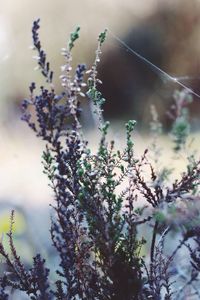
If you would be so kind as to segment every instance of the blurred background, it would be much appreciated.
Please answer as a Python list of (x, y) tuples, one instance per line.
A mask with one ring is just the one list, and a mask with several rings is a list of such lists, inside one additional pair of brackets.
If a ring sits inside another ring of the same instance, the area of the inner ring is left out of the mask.
[[(55, 72), (55, 85), (58, 93), (61, 89), (59, 77), (63, 60), (59, 50), (65, 46), (70, 32), (79, 24), (81, 28), (81, 34), (73, 52), (74, 58), (73, 65), (84, 61), (89, 68), (94, 60), (98, 34), (107, 27), (132, 48), (172, 76), (183, 77), (182, 82), (192, 88), (196, 93), (200, 93), (200, 0), (97, 0), (70, 0), (33, 0), (0, 0), (1, 4), (0, 17), (0, 150), (0, 200), (1, 204), (0, 218), (0, 232), (6, 231), (8, 211), (14, 206), (18, 210), (20, 222), (19, 235), (26, 231), (27, 214), (31, 214), (31, 219), (35, 225), (34, 231), (40, 228), (39, 233), (43, 234), (38, 220), (49, 215), (48, 204), (54, 199), (45, 176), (42, 172), (41, 156), (44, 145), (20, 119), (20, 106), (21, 100), (29, 96), (29, 83), (35, 81), (39, 87), (44, 81), (39, 72), (34, 70), (37, 62), (31, 58), (36, 54), (29, 48), (32, 44), (31, 35), (31, 27), (34, 19), (41, 18), (41, 36), (42, 46), (46, 51), (52, 68)], [(138, 127), (144, 134), (149, 125), (149, 112), (151, 103), (155, 104), (166, 127), (168, 126), (166, 111), (172, 101), (172, 96), (175, 89), (179, 87), (174, 83), (162, 78), (130, 52), (108, 33), (107, 39), (103, 47), (102, 59), (99, 68), (99, 77), (104, 82), (100, 88), (107, 101), (104, 108), (104, 117), (114, 122), (113, 133), (120, 142), (120, 124), (130, 118), (138, 121)], [(199, 120), (200, 99), (195, 97), (191, 109), (193, 129), (198, 130)], [(94, 145), (93, 124), (87, 112), (83, 121), (87, 128), (87, 136), (92, 138)], [(138, 134), (136, 146), (140, 151), (146, 146), (147, 140)], [(48, 230), (48, 220), (45, 225), (44, 236)], [(87, 106), (87, 101), (83, 100), (83, 105)]]

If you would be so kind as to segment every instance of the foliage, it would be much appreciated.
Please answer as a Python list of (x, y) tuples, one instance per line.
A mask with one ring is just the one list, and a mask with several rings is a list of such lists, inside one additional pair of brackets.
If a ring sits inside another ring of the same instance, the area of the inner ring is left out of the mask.
[[(27, 268), (18, 254), (13, 241), (14, 211), (12, 211), (9, 231), (7, 235), (10, 249), (8, 254), (1, 240), (0, 245), (0, 252), (7, 269), (1, 277), (0, 300), (8, 299), (13, 290), (23, 291), (31, 300), (66, 300), (87, 299), (106, 300), (185, 299), (185, 291), (198, 299), (200, 292), (196, 286), (199, 280), (200, 264), (200, 254), (199, 199), (198, 192), (200, 169), (200, 161), (195, 159), (195, 155), (188, 156), (188, 166), (185, 172), (177, 179), (169, 184), (171, 169), (167, 166), (159, 170), (157, 154), (161, 152), (158, 137), (162, 130), (155, 109), (152, 109), (153, 117), (151, 126), (154, 138), (152, 147), (137, 157), (134, 152), (133, 136), (136, 124), (132, 119), (125, 124), (126, 143), (123, 150), (116, 149), (115, 141), (108, 141), (109, 122), (104, 122), (102, 114), (103, 96), (98, 90), (99, 82), (97, 68), (101, 53), (101, 47), (106, 37), (106, 31), (100, 34), (94, 63), (89, 71), (84, 64), (78, 65), (73, 78), (71, 70), (72, 51), (76, 40), (79, 36), (79, 27), (72, 33), (66, 48), (61, 49), (66, 63), (62, 67), (61, 83), (64, 91), (57, 95), (53, 85), (53, 74), (39, 39), (39, 20), (35, 20), (32, 29), (34, 47), (38, 54), (37, 61), (42, 74), (46, 79), (49, 89), (42, 86), (38, 91), (34, 82), (30, 86), (30, 98), (23, 101), (23, 119), (38, 136), (47, 143), (42, 156), (45, 174), (47, 175), (54, 194), (53, 214), (50, 231), (52, 243), (56, 250), (59, 258), (59, 264), (53, 277), (40, 253), (34, 256), (32, 266)], [(179, 153), (186, 146), (186, 138), (189, 134), (189, 125), (186, 110), (189, 95), (184, 91), (176, 93), (175, 102), (170, 113), (173, 118), (172, 133), (175, 153)], [(92, 153), (84, 136), (80, 122), (81, 107), (80, 102), (81, 96), (87, 96), (93, 105), (98, 121), (98, 129), (101, 135), (97, 152)], [(187, 275), (183, 280), (176, 258), (182, 250), (188, 255)], [(172, 235), (178, 235), (179, 240), (174, 242), (168, 254), (165, 248), (166, 241)], [(84, 79), (85, 73), (89, 74), (86, 85)], [(144, 238), (142, 234), (144, 225), (147, 231)], [(87, 92), (82, 91), (86, 86)], [(153, 154), (156, 159), (151, 159)]]

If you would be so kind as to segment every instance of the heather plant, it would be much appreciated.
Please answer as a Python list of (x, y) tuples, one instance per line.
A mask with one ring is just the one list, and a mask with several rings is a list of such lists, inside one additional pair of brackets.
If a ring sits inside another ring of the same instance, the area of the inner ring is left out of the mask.
[[(151, 130), (153, 141), (151, 146), (139, 155), (135, 155), (133, 138), (136, 122), (132, 119), (125, 124), (126, 143), (123, 150), (117, 149), (115, 142), (107, 137), (111, 126), (103, 117), (103, 105), (105, 100), (98, 88), (100, 82), (97, 70), (101, 54), (101, 48), (106, 38), (106, 30), (100, 34), (94, 62), (90, 70), (83, 64), (78, 65), (73, 76), (71, 68), (72, 52), (80, 30), (79, 26), (71, 35), (68, 44), (62, 51), (65, 63), (62, 67), (61, 83), (63, 90), (60, 94), (56, 93), (53, 83), (54, 75), (41, 44), (39, 37), (40, 19), (33, 22), (32, 33), (34, 49), (37, 53), (36, 59), (40, 70), (47, 83), (38, 89), (35, 83), (30, 84), (30, 97), (22, 102), (22, 118), (39, 138), (47, 142), (42, 157), (45, 175), (49, 178), (49, 184), (54, 194), (52, 208), (50, 236), (59, 260), (55, 273), (49, 269), (45, 260), (39, 253), (34, 256), (32, 265), (27, 267), (16, 250), (13, 238), (13, 228), (15, 224), (14, 210), (11, 214), (10, 227), (7, 237), (9, 244), (9, 252), (4, 245), (4, 238), (0, 243), (0, 252), (5, 269), (0, 279), (0, 299), (7, 300), (14, 291), (19, 291), (27, 295), (28, 299), (37, 300), (63, 300), (90, 299), (103, 300), (190, 299), (199, 299), (200, 246), (199, 205), (200, 162), (193, 153), (187, 157), (188, 164), (185, 171), (175, 180), (171, 178), (172, 168), (159, 164), (159, 157), (163, 151), (159, 144), (159, 137), (163, 129), (154, 106), (152, 110)], [(187, 90), (176, 92), (169, 114), (172, 119), (171, 137), (176, 158), (184, 152), (187, 146), (187, 138), (190, 134), (188, 107), (192, 100)], [(92, 152), (84, 134), (80, 119), (82, 109), (80, 100), (83, 96), (88, 98), (97, 120), (97, 129), (101, 133), (97, 152)], [(170, 249), (165, 246), (173, 240)]]

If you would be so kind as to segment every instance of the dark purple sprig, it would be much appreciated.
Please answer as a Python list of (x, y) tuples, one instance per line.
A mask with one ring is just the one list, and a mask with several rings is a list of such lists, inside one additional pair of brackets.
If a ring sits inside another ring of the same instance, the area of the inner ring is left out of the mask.
[(32, 33), (33, 44), (38, 53), (38, 55), (36, 58), (42, 74), (46, 77), (47, 82), (51, 83), (53, 79), (53, 71), (50, 70), (50, 63), (46, 61), (46, 54), (44, 50), (42, 49), (38, 31), (39, 31), (40, 27), (39, 22), (40, 24), (40, 19), (38, 19), (33, 22)]

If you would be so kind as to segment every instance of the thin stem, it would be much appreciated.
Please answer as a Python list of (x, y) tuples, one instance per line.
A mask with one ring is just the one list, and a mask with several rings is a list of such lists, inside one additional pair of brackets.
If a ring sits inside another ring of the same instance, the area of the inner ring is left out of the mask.
[(154, 258), (154, 253), (156, 238), (158, 226), (158, 221), (156, 221), (154, 226), (152, 239), (151, 246), (151, 253), (150, 258), (151, 256), (151, 263), (153, 262)]

